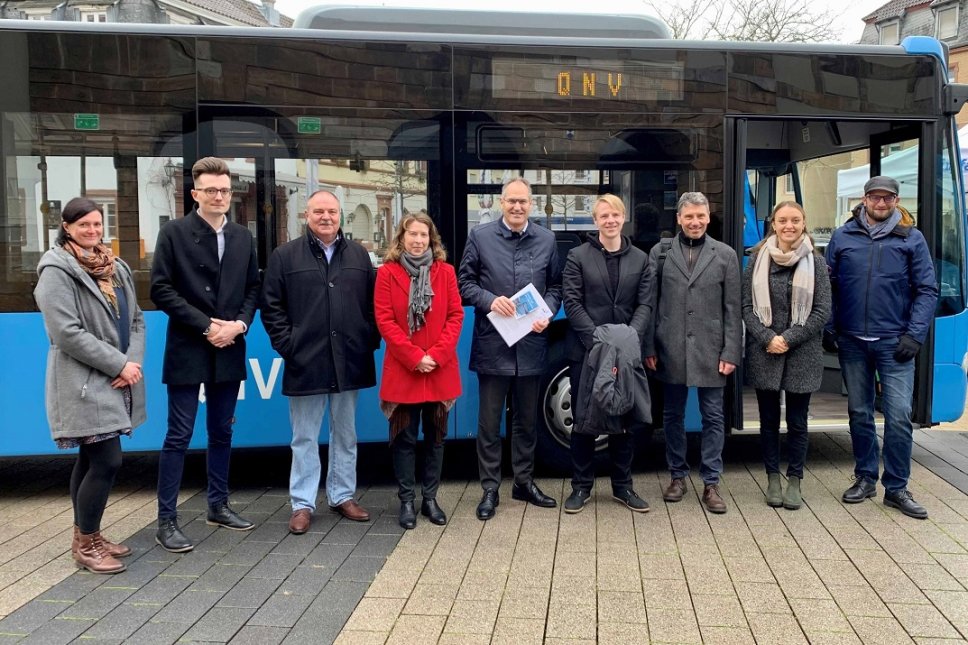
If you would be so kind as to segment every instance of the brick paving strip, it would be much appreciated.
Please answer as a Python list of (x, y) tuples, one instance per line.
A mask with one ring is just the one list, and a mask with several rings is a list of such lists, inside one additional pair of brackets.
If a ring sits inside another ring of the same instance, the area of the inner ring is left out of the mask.
[[(611, 499), (608, 481), (602, 478), (585, 512), (573, 516), (512, 501), (505, 485), (496, 518), (484, 524), (473, 515), (481, 491), (476, 481), (449, 481), (438, 495), (451, 520), (444, 529), (419, 520), (417, 529), (400, 536), (395, 495), (387, 486), (365, 489), (360, 499), (375, 518), (366, 524), (348, 522), (322, 508), (306, 536), (288, 535), (288, 493), (281, 489), (248, 489), (232, 494), (232, 504), (257, 523), (256, 530), (240, 534), (204, 524), (204, 492), (186, 489), (178, 511), (197, 550), (183, 556), (168, 554), (154, 544), (155, 491), (137, 471), (153, 468), (151, 458), (128, 458), (104, 519), (111, 538), (124, 538), (135, 551), (125, 573), (109, 577), (77, 572), (69, 556), (70, 504), (61, 482), (42, 461), (5, 461), (0, 480), (0, 616), (0, 642), (77, 642), (388, 643), (628, 643), (667, 642), (956, 643), (968, 638), (968, 434), (918, 431), (911, 488), (932, 514), (928, 521), (914, 521), (882, 506), (880, 497), (849, 507), (838, 500), (853, 470), (847, 433), (814, 434), (804, 487), (806, 506), (798, 512), (771, 509), (762, 502), (765, 479), (754, 440), (732, 448), (722, 488), (731, 509), (725, 516), (710, 516), (701, 509), (693, 477), (686, 500), (668, 506), (660, 500), (666, 474), (652, 471), (636, 475), (636, 488), (653, 506), (649, 514), (632, 514)], [(562, 500), (571, 487), (565, 479), (540, 480), (543, 489)]]

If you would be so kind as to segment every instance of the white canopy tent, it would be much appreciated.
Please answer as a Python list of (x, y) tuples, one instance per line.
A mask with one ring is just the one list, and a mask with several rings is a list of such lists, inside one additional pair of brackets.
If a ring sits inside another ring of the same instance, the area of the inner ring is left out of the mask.
[[(905, 196), (912, 196), (916, 194), (917, 164), (918, 147), (914, 146), (883, 158), (881, 162), (881, 174), (892, 177), (900, 183), (901, 194)], [(863, 196), (863, 186), (870, 177), (870, 168), (869, 163), (859, 167), (838, 171), (837, 190), (837, 198), (858, 199)], [(958, 131), (963, 172), (967, 172), (966, 163), (968, 156), (968, 125)], [(905, 190), (906, 183), (911, 189)]]

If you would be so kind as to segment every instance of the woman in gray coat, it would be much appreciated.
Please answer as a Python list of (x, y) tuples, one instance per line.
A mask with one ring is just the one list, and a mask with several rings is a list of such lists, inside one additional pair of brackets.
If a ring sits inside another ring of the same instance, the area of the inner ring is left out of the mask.
[[(759, 410), (762, 453), (768, 477), (766, 500), (769, 506), (797, 509), (802, 505), (800, 486), (808, 447), (807, 422), (811, 393), (819, 389), (823, 373), (821, 335), (831, 310), (831, 291), (825, 262), (814, 250), (811, 239), (806, 233), (806, 215), (802, 205), (788, 200), (776, 206), (771, 217), (771, 235), (755, 247), (743, 277), (743, 316), (746, 327), (746, 373), (748, 383), (756, 389)], [(779, 433), (781, 392), (785, 392), (788, 455), (787, 490), (783, 492), (779, 470)]]
[(70, 486), (75, 521), (72, 554), (77, 563), (94, 573), (118, 573), (126, 568), (118, 558), (130, 554), (129, 547), (107, 541), (100, 533), (100, 523), (114, 479), (121, 462), (120, 435), (127, 435), (145, 419), (145, 393), (141, 375), (145, 345), (145, 331), (142, 313), (138, 306), (131, 271), (123, 261), (113, 256), (111, 249), (103, 244), (103, 211), (91, 199), (75, 198), (68, 202), (62, 211), (62, 227), (55, 247), (44, 254), (38, 266), (39, 281), (33, 293), (43, 316), (50, 342), (46, 376), (46, 409), (52, 436), (60, 449), (79, 448)]

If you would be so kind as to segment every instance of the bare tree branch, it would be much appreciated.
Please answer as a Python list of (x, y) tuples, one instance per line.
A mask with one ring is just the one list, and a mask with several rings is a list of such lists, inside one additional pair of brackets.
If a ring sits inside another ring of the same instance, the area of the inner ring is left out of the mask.
[(830, 10), (814, 10), (797, 0), (683, 0), (674, 4), (659, 5), (653, 0), (647, 3), (669, 26), (674, 38), (709, 39), (740, 41), (797, 42), (818, 42), (839, 40), (842, 32), (838, 25), (840, 14)]

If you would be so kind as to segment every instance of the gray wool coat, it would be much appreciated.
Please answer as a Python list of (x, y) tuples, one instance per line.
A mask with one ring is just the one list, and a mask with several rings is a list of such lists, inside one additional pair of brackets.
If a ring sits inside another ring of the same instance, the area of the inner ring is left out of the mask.
[(120, 259), (116, 259), (116, 276), (123, 288), (128, 302), (130, 333), (129, 346), (126, 354), (119, 351), (120, 341), (114, 311), (95, 283), (68, 252), (58, 247), (43, 254), (37, 270), (39, 277), (34, 296), (43, 316), (50, 343), (46, 372), (46, 406), (49, 425), (53, 439), (83, 437), (133, 428), (146, 421), (144, 380), (132, 387), (132, 413), (128, 415), (121, 389), (111, 388), (111, 383), (128, 361), (143, 364), (145, 347), (145, 327), (129, 267)]
[[(811, 312), (804, 325), (790, 325), (791, 305), (790, 300), (794, 267), (783, 267), (771, 262), (770, 281), (770, 301), (772, 312), (772, 324), (766, 328), (754, 312), (752, 301), (752, 279), (755, 257), (751, 257), (743, 276), (743, 317), (746, 328), (745, 378), (747, 383), (756, 389), (774, 391), (782, 390), (795, 393), (811, 393), (820, 389), (823, 373), (822, 330), (831, 313), (831, 291), (826, 264), (823, 257), (815, 254), (815, 286)], [(782, 335), (790, 349), (785, 354), (769, 354), (765, 348), (776, 335)]]
[[(693, 270), (690, 275), (678, 238), (672, 243), (664, 262), (660, 284), (656, 290), (658, 300), (655, 308), (654, 323), (647, 332), (642, 355), (657, 357), (656, 377), (666, 383), (700, 387), (724, 387), (728, 378), (718, 372), (720, 359), (738, 366), (742, 357), (742, 327), (740, 273), (736, 252), (730, 247), (707, 236)], [(650, 252), (650, 264), (656, 267), (661, 249), (657, 243)]]

